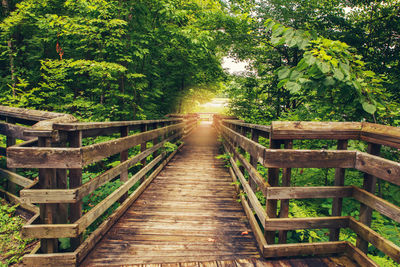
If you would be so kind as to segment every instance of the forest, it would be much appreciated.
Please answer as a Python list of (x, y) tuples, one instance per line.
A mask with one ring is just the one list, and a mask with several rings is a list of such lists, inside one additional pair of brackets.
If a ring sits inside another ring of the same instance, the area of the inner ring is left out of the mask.
[[(323, 0), (134, 0), (2, 0), (2, 9), (0, 16), (0, 105), (51, 111), (71, 114), (82, 121), (113, 121), (161, 119), (167, 114), (195, 112), (200, 104), (206, 103), (217, 97), (229, 99), (226, 114), (250, 123), (268, 125), (273, 121), (338, 121), (371, 122), (400, 127), (400, 0)], [(19, 262), (30, 240), (22, 240), (19, 234), (22, 222), (15, 214), (15, 208), (2, 201), (0, 208), (0, 264), (8, 266)], [(334, 169), (296, 169), (292, 175), (296, 185), (333, 185)], [(317, 200), (296, 200), (290, 203), (291, 217), (305, 217), (320, 214), (329, 215), (332, 199)], [(400, 247), (400, 225), (374, 211), (372, 229)], [(288, 242), (329, 240), (325, 232), (316, 230), (297, 230), (289, 233)], [(382, 180), (376, 193), (396, 205), (400, 206), (400, 189)], [(382, 266), (398, 266), (395, 262), (371, 246), (368, 255)], [(227, 58), (248, 64), (245, 71), (233, 73), (225, 70), (222, 63)], [(324, 147), (335, 149), (334, 142), (300, 141), (294, 145), (300, 148)], [(357, 216), (359, 205), (351, 199), (345, 201), (343, 214)], [(346, 183), (361, 186), (363, 175), (350, 169)], [(385, 147), (381, 152), (393, 161), (400, 161), (400, 150)], [(350, 140), (349, 148), (366, 151), (366, 144)], [(355, 242), (355, 233), (341, 232), (341, 239)], [(89, 180), (98, 170), (89, 170), (83, 175)], [(85, 199), (85, 207), (94, 202), (100, 199)], [(0, 157), (0, 167), (5, 167), (5, 157)], [(5, 138), (0, 136), (1, 146), (5, 146)], [(265, 200), (261, 194), (258, 199), (265, 205)], [(261, 166), (258, 171), (267, 175)]]

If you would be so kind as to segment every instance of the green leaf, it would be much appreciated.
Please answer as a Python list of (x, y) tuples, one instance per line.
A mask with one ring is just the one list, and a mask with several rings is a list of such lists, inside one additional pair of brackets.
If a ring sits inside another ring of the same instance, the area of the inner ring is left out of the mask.
[(324, 81), (323, 84), (326, 86), (331, 86), (335, 84), (335, 80), (331, 77), (327, 77)]
[(289, 81), (289, 82), (286, 83), (286, 88), (292, 93), (296, 93), (300, 91), (301, 89), (301, 85), (297, 84), (299, 83)]
[(343, 81), (344, 79), (344, 75), (342, 71), (338, 68), (334, 68), (333, 70), (334, 78), (335, 78), (340, 81)]
[(290, 69), (286, 67), (283, 68), (278, 71), (278, 76), (279, 80), (280, 80), (284, 79), (288, 77), (290, 73)]
[(376, 106), (367, 102), (363, 102), (362, 105), (363, 109), (367, 112), (371, 114), (374, 114), (376, 111)]
[(297, 71), (298, 70), (293, 70), (290, 75), (290, 80), (295, 81), (301, 76), (301, 72)]

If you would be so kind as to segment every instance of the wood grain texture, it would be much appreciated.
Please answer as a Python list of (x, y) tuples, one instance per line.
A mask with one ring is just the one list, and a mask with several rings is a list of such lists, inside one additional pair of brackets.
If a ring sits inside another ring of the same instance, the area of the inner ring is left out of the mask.
[(364, 240), (370, 243), (378, 249), (393, 259), (395, 262), (400, 263), (400, 248), (390, 241), (385, 239), (366, 225), (358, 221), (353, 218), (350, 218), (349, 223), (349, 227), (358, 235)]
[(331, 139), (335, 140), (346, 139), (352, 139), (359, 140), (362, 124), (359, 122), (309, 122), (301, 121), (303, 122), (295, 121), (273, 121), (271, 127), (271, 138), (280, 140), (285, 139)]
[(357, 152), (356, 169), (357, 169), (366, 173), (387, 181), (392, 183), (396, 185), (400, 185), (400, 163), (385, 159), (377, 156), (362, 152)]
[(304, 199), (308, 198), (312, 199), (321, 198), (347, 197), (351, 197), (353, 193), (353, 187), (349, 186), (327, 186), (325, 187), (321, 186), (319, 187), (271, 187), (267, 188), (267, 192), (266, 197), (268, 199)]
[[(236, 201), (236, 194), (227, 170), (221, 160), (215, 158), (218, 154), (218, 150), (215, 131), (209, 125), (200, 125), (185, 141), (185, 145), (135, 202), (125, 213), (96, 246), (81, 265), (84, 266), (102, 266), (112, 264), (119, 265), (132, 264), (169, 263), (189, 261), (212, 260), (248, 258), (254, 256), (259, 257), (257, 246), (241, 204)], [(241, 232), (249, 232), (243, 236)]]
[(397, 206), (379, 197), (378, 197), (371, 193), (359, 188), (355, 186), (353, 186), (353, 197), (360, 202), (369, 207), (394, 220), (400, 223), (400, 207)]
[(305, 150), (283, 149), (265, 149), (264, 154), (264, 160), (263, 165), (268, 168), (354, 168), (355, 165), (356, 151), (330, 150)]
[(378, 144), (389, 146), (395, 148), (400, 148), (400, 127), (395, 127), (384, 125), (363, 122), (362, 125), (361, 140), (373, 143)]

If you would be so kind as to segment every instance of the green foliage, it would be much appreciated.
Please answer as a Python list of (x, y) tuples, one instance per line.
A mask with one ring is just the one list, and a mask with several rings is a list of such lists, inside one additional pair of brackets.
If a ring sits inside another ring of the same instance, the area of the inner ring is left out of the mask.
[(176, 150), (179, 147), (176, 144), (168, 142), (164, 143), (163, 147), (166, 152), (169, 153), (170, 153)]
[(26, 252), (26, 245), (33, 241), (30, 239), (23, 239), (20, 232), (25, 221), (20, 217), (15, 215), (15, 213), (17, 206), (10, 206), (4, 202), (1, 198), (0, 209), (0, 256), (0, 264), (7, 266), (11, 264), (18, 263)]
[(172, 112), (180, 112), (188, 109), (187, 100), (193, 99), (199, 90), (206, 93), (215, 92), (220, 87), (219, 82), (224, 75), (220, 63), (220, 46), (222, 35), (218, 28), (219, 21), (227, 17), (218, 1), (180, 1), (168, 0), (155, 2), (150, 0), (132, 1), (101, 0), (91, 1), (50, 0), (40, 1), (24, 0), (15, 5), (11, 5), (9, 14), (1, 21), (0, 50), (1, 73), (0, 98), (2, 103), (15, 106), (60, 111), (70, 113), (87, 120), (119, 120), (153, 118)]

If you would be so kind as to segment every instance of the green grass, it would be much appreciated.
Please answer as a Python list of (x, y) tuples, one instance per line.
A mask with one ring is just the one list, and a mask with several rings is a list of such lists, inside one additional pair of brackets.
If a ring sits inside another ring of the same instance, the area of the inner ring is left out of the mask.
[(21, 261), (23, 255), (29, 250), (28, 245), (34, 240), (30, 239), (23, 239), (21, 236), (21, 229), (26, 220), (15, 214), (18, 205), (13, 206), (9, 205), (4, 199), (0, 199), (0, 266), (8, 266), (17, 263)]

